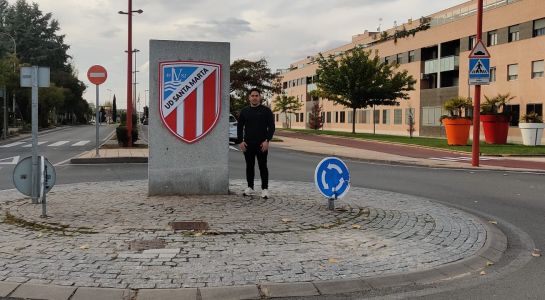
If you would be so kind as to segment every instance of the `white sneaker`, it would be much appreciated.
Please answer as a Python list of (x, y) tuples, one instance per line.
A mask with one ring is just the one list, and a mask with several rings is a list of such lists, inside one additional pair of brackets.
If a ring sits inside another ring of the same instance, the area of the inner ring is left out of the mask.
[(268, 189), (264, 189), (263, 191), (262, 189), (262, 193), (261, 196), (263, 199), (267, 199), (269, 198), (269, 194)]
[(243, 195), (246, 196), (251, 196), (254, 192), (254, 190), (252, 188), (248, 187), (244, 190)]

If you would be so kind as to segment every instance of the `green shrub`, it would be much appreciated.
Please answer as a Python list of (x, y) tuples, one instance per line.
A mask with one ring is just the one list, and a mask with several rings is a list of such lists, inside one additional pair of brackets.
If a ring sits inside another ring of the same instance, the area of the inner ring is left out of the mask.
[[(126, 114), (125, 112), (121, 114), (120, 119), (121, 125), (124, 126), (126, 125)], [(132, 117), (132, 125), (134, 125), (134, 127), (137, 123), (137, 118), (136, 114), (133, 114)]]
[[(116, 134), (118, 143), (123, 145), (124, 147), (128, 146), (128, 131), (126, 126), (122, 125), (121, 125), (116, 128)], [(132, 127), (132, 143), (134, 144), (138, 139), (138, 131), (136, 127)]]

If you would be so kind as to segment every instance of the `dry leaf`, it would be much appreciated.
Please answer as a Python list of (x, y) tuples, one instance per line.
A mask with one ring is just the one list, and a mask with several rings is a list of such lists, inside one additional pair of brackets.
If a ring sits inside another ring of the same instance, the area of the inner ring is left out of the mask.
[(481, 271), (480, 274), (481, 275), (486, 275), (486, 272), (485, 271)]
[(491, 224), (497, 225), (498, 224), (497, 221), (491, 220), (488, 222)]
[(39, 238), (43, 236), (43, 233), (41, 232), (39, 233), (38, 233), (37, 237)]
[(328, 263), (333, 264), (338, 263), (338, 260), (334, 258), (329, 258)]
[(331, 224), (323, 224), (322, 227), (327, 229), (331, 227), (333, 225)]
[(284, 218), (283, 217), (282, 222), (287, 223), (292, 222), (292, 220), (288, 218)]
[(353, 227), (351, 228), (356, 229), (360, 229), (361, 227), (361, 225), (355, 224), (351, 226)]
[(538, 249), (534, 249), (531, 255), (534, 257), (540, 257), (542, 256), (541, 252), (542, 251)]
[(490, 261), (487, 261), (486, 266), (488, 267), (494, 265), (494, 263)]
[(80, 248), (81, 250), (85, 250), (89, 249), (89, 245), (85, 244), (83, 245), (81, 245)]
[(194, 234), (195, 237), (199, 237), (203, 235), (203, 233), (202, 232), (198, 232)]

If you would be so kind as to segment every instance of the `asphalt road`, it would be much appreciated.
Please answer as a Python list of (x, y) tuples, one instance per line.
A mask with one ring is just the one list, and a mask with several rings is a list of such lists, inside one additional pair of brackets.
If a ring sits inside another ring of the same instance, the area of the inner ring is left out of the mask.
[[(545, 258), (531, 258), (530, 251), (534, 248), (545, 249), (545, 175), (510, 172), (459, 170), (374, 164), (352, 160), (345, 160), (351, 172), (351, 185), (356, 186), (396, 192), (429, 198), (479, 215), (485, 219), (497, 221), (500, 228), (508, 235), (509, 241), (508, 249), (502, 261), (487, 269), (487, 274), (483, 276), (475, 275), (435, 286), (417, 287), (405, 287), (379, 292), (373, 297), (391, 299), (492, 299), (545, 299)], [(58, 184), (91, 181), (130, 180), (147, 179), (147, 164), (86, 165), (78, 166), (64, 164), (57, 166)], [(269, 157), (270, 176), (272, 180), (283, 180), (312, 182), (315, 165), (324, 157), (279, 149), (272, 147)], [(241, 153), (235, 150), (230, 150), (230, 178), (244, 178), (244, 161)], [(338, 296), (317, 297), (314, 299), (362, 299), (362, 293)], [(0, 189), (12, 188), (4, 179), (0, 179)], [(5, 156), (2, 148), (0, 148), (0, 158)]]

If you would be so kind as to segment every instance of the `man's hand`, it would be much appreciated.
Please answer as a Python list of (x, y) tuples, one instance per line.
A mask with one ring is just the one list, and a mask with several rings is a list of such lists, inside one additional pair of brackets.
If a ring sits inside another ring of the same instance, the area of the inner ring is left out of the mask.
[(269, 146), (269, 142), (268, 141), (264, 141), (261, 145), (261, 151), (264, 152), (268, 151)]
[(244, 152), (245, 152), (247, 148), (247, 144), (245, 142), (241, 142), (239, 146), (241, 151)]

